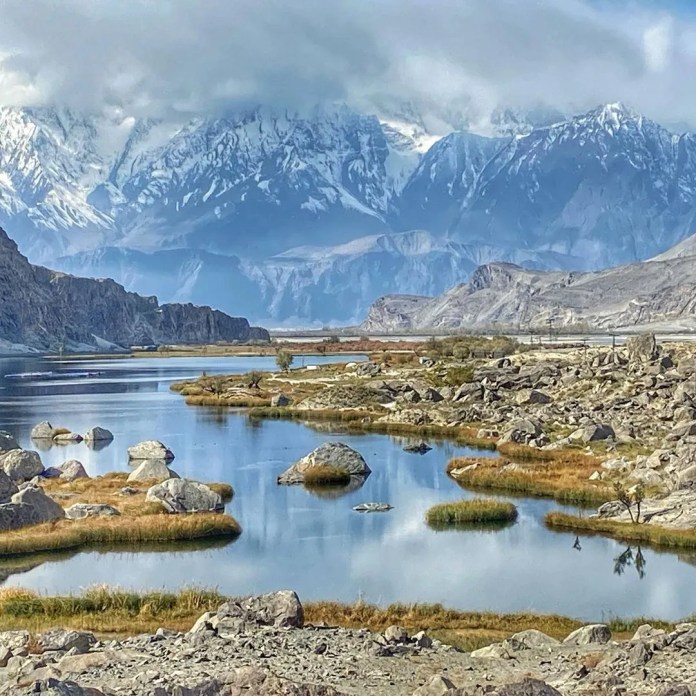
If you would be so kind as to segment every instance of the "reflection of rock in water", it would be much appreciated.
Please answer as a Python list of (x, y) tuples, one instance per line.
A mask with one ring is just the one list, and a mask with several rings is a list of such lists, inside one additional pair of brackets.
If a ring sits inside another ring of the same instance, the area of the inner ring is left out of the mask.
[(676, 554), (679, 561), (686, 563), (690, 565), (696, 566), (696, 552), (688, 552)]
[(342, 497), (359, 489), (363, 486), (368, 476), (351, 476), (350, 483), (343, 485), (312, 485), (304, 484), (304, 487), (308, 492), (316, 497), (326, 499), (336, 499)]
[(183, 553), (216, 549), (225, 547), (235, 542), (238, 537), (233, 539), (205, 539), (158, 543), (147, 543), (135, 545), (125, 543), (121, 544), (99, 545), (101, 546), (82, 550), (73, 550), (49, 552), (28, 555), (0, 560), (0, 585), (6, 582), (10, 577), (29, 572), (46, 563), (52, 563), (66, 561), (82, 553), (96, 553), (100, 554), (117, 553)]
[(91, 450), (96, 451), (100, 451), (112, 444), (113, 440), (84, 440), (84, 444)]

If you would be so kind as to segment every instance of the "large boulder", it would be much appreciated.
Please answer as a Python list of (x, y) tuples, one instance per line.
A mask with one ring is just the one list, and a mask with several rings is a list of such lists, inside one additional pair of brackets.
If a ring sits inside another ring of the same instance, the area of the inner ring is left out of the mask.
[(75, 654), (82, 654), (88, 652), (92, 646), (96, 643), (96, 637), (90, 632), (78, 631), (59, 628), (54, 628), (40, 635), (38, 639), (39, 646), (45, 651), (66, 651), (71, 650)]
[(141, 481), (150, 481), (154, 480), (159, 482), (174, 478), (179, 478), (178, 474), (170, 469), (164, 460), (143, 460), (134, 471), (133, 470), (127, 479), (128, 482)]
[(298, 461), (277, 478), (277, 483), (282, 484), (298, 484), (303, 482), (305, 474), (309, 469), (324, 466), (335, 468), (352, 476), (367, 476), (372, 472), (364, 459), (359, 453), (344, 443), (336, 442), (331, 442), (323, 444)]
[(19, 445), (16, 439), (9, 433), (5, 431), (0, 431), (0, 452), (8, 452), (12, 450), (19, 449)]
[[(591, 424), (577, 431), (577, 437), (583, 442), (589, 442), (615, 439), (615, 432), (612, 426), (608, 424)], [(575, 433), (570, 437), (574, 439)]]
[(49, 421), (42, 421), (32, 428), (30, 436), (32, 440), (53, 440), (56, 430)]
[(107, 429), (95, 426), (95, 427), (89, 429), (84, 435), (84, 439), (86, 442), (90, 442), (109, 441), (113, 440), (113, 434)]
[(77, 460), (68, 460), (57, 468), (60, 472), (59, 476), (62, 480), (71, 481), (81, 478), (89, 478), (89, 477), (81, 462)]
[(540, 423), (538, 421), (528, 418), (519, 418), (510, 421), (501, 436), (499, 442), (502, 444), (506, 443), (527, 444), (538, 440), (544, 436)]
[(626, 346), (628, 353), (630, 359), (640, 361), (651, 361), (656, 360), (659, 356), (659, 349), (654, 333), (648, 333), (629, 338), (626, 342)]
[(25, 450), (16, 449), (8, 452), (0, 457), (0, 465), (6, 474), (15, 482), (27, 481), (43, 473), (44, 467), (38, 452)]
[(495, 692), (497, 696), (564, 696), (559, 691), (545, 682), (532, 678), (527, 677), (523, 681), (501, 686)]
[(174, 459), (174, 454), (161, 442), (153, 440), (149, 440), (137, 444), (128, 448), (128, 456), (130, 460), (162, 460), (168, 462)]
[(221, 633), (227, 631), (237, 631), (243, 628), (244, 624), (251, 624), (261, 626), (271, 626), (279, 628), (302, 628), (304, 624), (304, 615), (303, 608), (296, 593), (289, 590), (283, 590), (262, 595), (227, 601), (217, 610), (217, 630)]
[(204, 512), (220, 512), (225, 508), (221, 496), (205, 485), (201, 483), (184, 479), (171, 478), (148, 489), (146, 497), (147, 502), (160, 502), (166, 510), (171, 513)]
[(9, 502), (12, 496), (19, 491), (16, 485), (8, 475), (0, 468), (0, 503), (4, 503)]
[(28, 486), (12, 496), (10, 503), (0, 504), (0, 531), (8, 531), (32, 525), (40, 524), (64, 518), (64, 513), (62, 508), (39, 488), (32, 486)]
[(594, 624), (581, 627), (569, 634), (563, 642), (566, 645), (572, 645), (579, 646), (597, 644), (607, 644), (611, 639), (611, 632), (607, 625), (601, 624)]

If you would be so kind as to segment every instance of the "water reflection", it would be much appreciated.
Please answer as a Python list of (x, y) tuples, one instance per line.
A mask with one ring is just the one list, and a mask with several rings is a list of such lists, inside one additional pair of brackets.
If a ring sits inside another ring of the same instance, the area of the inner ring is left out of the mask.
[[(52, 592), (72, 591), (99, 582), (138, 588), (174, 588), (193, 583), (215, 587), (232, 595), (292, 587), (304, 598), (353, 601), (361, 597), (374, 602), (441, 602), (448, 606), (476, 610), (557, 612), (595, 620), (604, 615), (653, 615), (675, 620), (696, 611), (696, 599), (692, 591), (696, 568), (676, 555), (640, 549), (643, 578), (636, 572), (614, 573), (615, 560), (626, 550), (614, 540), (550, 532), (543, 523), (545, 513), (562, 508), (552, 501), (515, 498), (519, 523), (492, 534), (480, 531), (436, 533), (425, 525), (425, 511), (435, 503), (474, 496), (447, 477), (444, 466), (452, 456), (493, 455), (431, 439), (432, 450), (420, 457), (401, 451), (408, 439), (374, 434), (347, 433), (322, 423), (322, 432), (293, 421), (252, 421), (234, 411), (186, 407), (182, 398), (168, 389), (172, 382), (198, 375), (272, 368), (273, 357), (260, 359), (224, 358), (94, 360), (85, 362), (81, 369), (106, 373), (75, 386), (51, 380), (38, 391), (29, 384), (13, 384), (0, 378), (0, 428), (9, 430), (28, 448), (30, 427), (44, 419), (81, 433), (98, 424), (114, 432), (114, 441), (102, 451), (90, 450), (83, 442), (41, 452), (45, 466), (58, 466), (66, 459), (80, 459), (90, 475), (128, 469), (126, 447), (151, 437), (162, 440), (177, 454), (172, 466), (181, 476), (232, 483), (237, 494), (228, 509), (242, 524), (243, 534), (233, 545), (192, 550), (177, 546), (177, 552), (90, 551), (44, 561), (14, 574), (5, 567), (6, 582)], [(362, 453), (373, 472), (363, 486), (336, 497), (317, 497), (301, 486), (277, 486), (276, 477), (322, 442), (340, 440)], [(54, 362), (28, 358), (25, 370), (14, 360), (0, 362), (1, 373), (55, 368)], [(388, 502), (395, 508), (386, 514), (361, 514), (351, 509), (362, 502)], [(636, 549), (630, 563), (636, 568)]]
[(645, 567), (647, 562), (640, 546), (636, 548), (635, 552), (630, 545), (614, 559), (614, 573), (618, 575), (622, 575), (628, 567), (634, 567), (637, 574), (640, 579), (645, 578)]

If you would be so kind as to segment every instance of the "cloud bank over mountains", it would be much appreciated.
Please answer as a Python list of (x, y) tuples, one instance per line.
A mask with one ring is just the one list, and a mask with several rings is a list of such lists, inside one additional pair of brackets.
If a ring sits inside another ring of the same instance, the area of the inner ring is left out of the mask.
[(23, 106), (54, 104), (101, 111), (110, 108), (129, 116), (185, 117), (215, 113), (261, 103), (298, 109), (323, 101), (343, 101), (358, 109), (391, 107), (412, 101), (422, 114), (441, 115), (443, 109), (466, 112), (473, 123), (485, 121), (497, 106), (546, 107), (575, 111), (618, 99), (662, 122), (696, 124), (696, 94), (683, 89), (696, 76), (696, 20), (665, 11), (664, 4), (575, 0), (437, 0), (294, 0), (227, 0), (150, 2), (146, 0), (60, 0), (3, 0), (0, 33), (0, 105)]

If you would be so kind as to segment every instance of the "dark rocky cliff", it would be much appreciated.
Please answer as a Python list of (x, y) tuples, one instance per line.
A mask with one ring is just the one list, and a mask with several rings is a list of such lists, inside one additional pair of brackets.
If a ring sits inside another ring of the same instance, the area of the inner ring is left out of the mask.
[(53, 350), (62, 344), (67, 351), (88, 347), (104, 347), (104, 342), (120, 345), (163, 343), (212, 343), (218, 341), (269, 340), (268, 333), (263, 329), (251, 327), (246, 319), (233, 317), (207, 307), (198, 307), (191, 304), (159, 304), (156, 297), (145, 297), (128, 291), (111, 279), (96, 280), (72, 276), (31, 265), (0, 227), (0, 340), (41, 350)]

